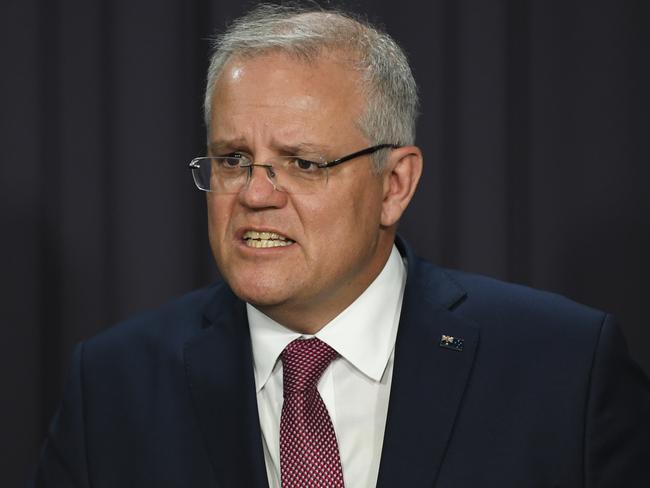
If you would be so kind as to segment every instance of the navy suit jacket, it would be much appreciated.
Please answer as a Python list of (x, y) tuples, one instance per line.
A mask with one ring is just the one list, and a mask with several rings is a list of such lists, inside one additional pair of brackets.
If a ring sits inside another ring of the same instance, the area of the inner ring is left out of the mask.
[[(620, 333), (611, 316), (557, 296), (479, 276), (441, 269), (417, 258), (402, 241), (397, 243), (408, 261), (408, 275), (395, 351), (395, 364), (378, 483), (380, 487), (438, 488), (515, 487), (650, 487), (650, 390), (647, 378), (630, 359)], [(267, 487), (255, 391), (251, 345), (244, 303), (222, 281), (208, 288), (190, 294), (166, 306), (116, 326), (76, 347), (62, 405), (53, 422), (42, 452), (35, 483), (39, 487), (123, 488), (128, 487)], [(455, 338), (441, 344), (443, 334)]]

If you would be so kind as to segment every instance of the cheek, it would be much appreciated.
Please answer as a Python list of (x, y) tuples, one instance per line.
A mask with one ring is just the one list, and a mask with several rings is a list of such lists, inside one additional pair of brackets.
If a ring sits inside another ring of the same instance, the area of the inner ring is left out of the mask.
[(354, 254), (361, 252), (358, 248), (367, 246), (370, 241), (374, 241), (379, 229), (381, 207), (373, 192), (350, 191), (344, 194), (331, 195), (327, 206), (313, 206), (308, 209), (304, 206), (301, 219), (304, 224), (304, 228), (312, 247), (319, 250), (319, 253), (327, 255)]
[(360, 230), (363, 229), (367, 232), (373, 229), (378, 230), (382, 211), (382, 188), (372, 180), (365, 188), (358, 189), (359, 198), (354, 199), (350, 204), (358, 226)]
[(209, 194), (208, 193), (207, 204), (208, 232), (210, 242), (214, 250), (222, 248), (219, 244), (225, 241), (227, 230), (231, 217), (232, 211), (232, 207), (226, 199)]

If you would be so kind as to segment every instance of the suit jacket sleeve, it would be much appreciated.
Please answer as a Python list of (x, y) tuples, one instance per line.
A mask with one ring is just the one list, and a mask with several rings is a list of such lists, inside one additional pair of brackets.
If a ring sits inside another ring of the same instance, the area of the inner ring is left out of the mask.
[(84, 423), (85, 419), (83, 404), (83, 371), (82, 367), (83, 349), (83, 344), (79, 344), (75, 349), (72, 358), (71, 368), (62, 403), (51, 424), (50, 429), (42, 450), (39, 464), (35, 478), (35, 488), (53, 487), (60, 488), (83, 488), (88, 487), (87, 465)]
[(586, 486), (590, 488), (621, 487), (650, 487), (650, 385), (647, 378), (638, 366), (629, 358), (625, 342), (612, 316), (606, 316), (602, 326), (598, 343), (595, 353), (587, 406), (585, 437), (585, 476)]

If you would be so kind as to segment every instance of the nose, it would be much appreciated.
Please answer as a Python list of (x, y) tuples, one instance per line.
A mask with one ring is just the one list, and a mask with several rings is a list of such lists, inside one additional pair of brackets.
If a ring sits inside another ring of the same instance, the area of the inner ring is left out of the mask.
[(244, 188), (240, 191), (240, 198), (243, 204), (252, 208), (277, 207), (281, 206), (286, 199), (286, 193), (279, 190), (276, 184), (276, 175), (274, 169), (271, 165), (263, 164), (254, 164), (249, 167), (249, 174), (248, 181)]

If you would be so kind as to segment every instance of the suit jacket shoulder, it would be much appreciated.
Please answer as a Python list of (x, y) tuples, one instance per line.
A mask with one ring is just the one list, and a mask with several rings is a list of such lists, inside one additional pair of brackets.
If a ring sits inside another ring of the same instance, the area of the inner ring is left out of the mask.
[(93, 350), (93, 355), (98, 354), (127, 354), (136, 350), (140, 353), (152, 348), (158, 348), (175, 347), (197, 333), (204, 323), (204, 313), (206, 309), (215, 298), (224, 293), (228, 293), (227, 286), (220, 280), (207, 287), (193, 291), (157, 308), (145, 311), (111, 326), (99, 334), (84, 341), (84, 348)]
[[(77, 346), (73, 355), (63, 401), (51, 424), (47, 439), (43, 447), (35, 484), (39, 487), (95, 487), (137, 486), (166, 487), (195, 486), (235, 486), (228, 477), (239, 475), (243, 486), (265, 486), (265, 470), (251, 468), (261, 460), (261, 439), (256, 445), (244, 434), (248, 430), (258, 437), (254, 393), (245, 307), (222, 281), (207, 288), (193, 292), (157, 309), (146, 312), (116, 325)], [(221, 465), (224, 461), (230, 465), (226, 472)]]
[[(395, 365), (379, 486), (393, 486), (406, 477), (408, 486), (456, 487), (461, 486), (650, 486), (650, 388), (646, 377), (630, 358), (614, 318), (603, 312), (581, 305), (561, 296), (468, 273), (442, 269), (417, 258), (404, 243), (397, 242), (408, 259), (408, 276), (395, 356)], [(409, 465), (424, 465), (428, 458), (430, 470), (409, 470)], [(389, 463), (389, 458), (397, 458), (402, 453), (404, 462)]]

